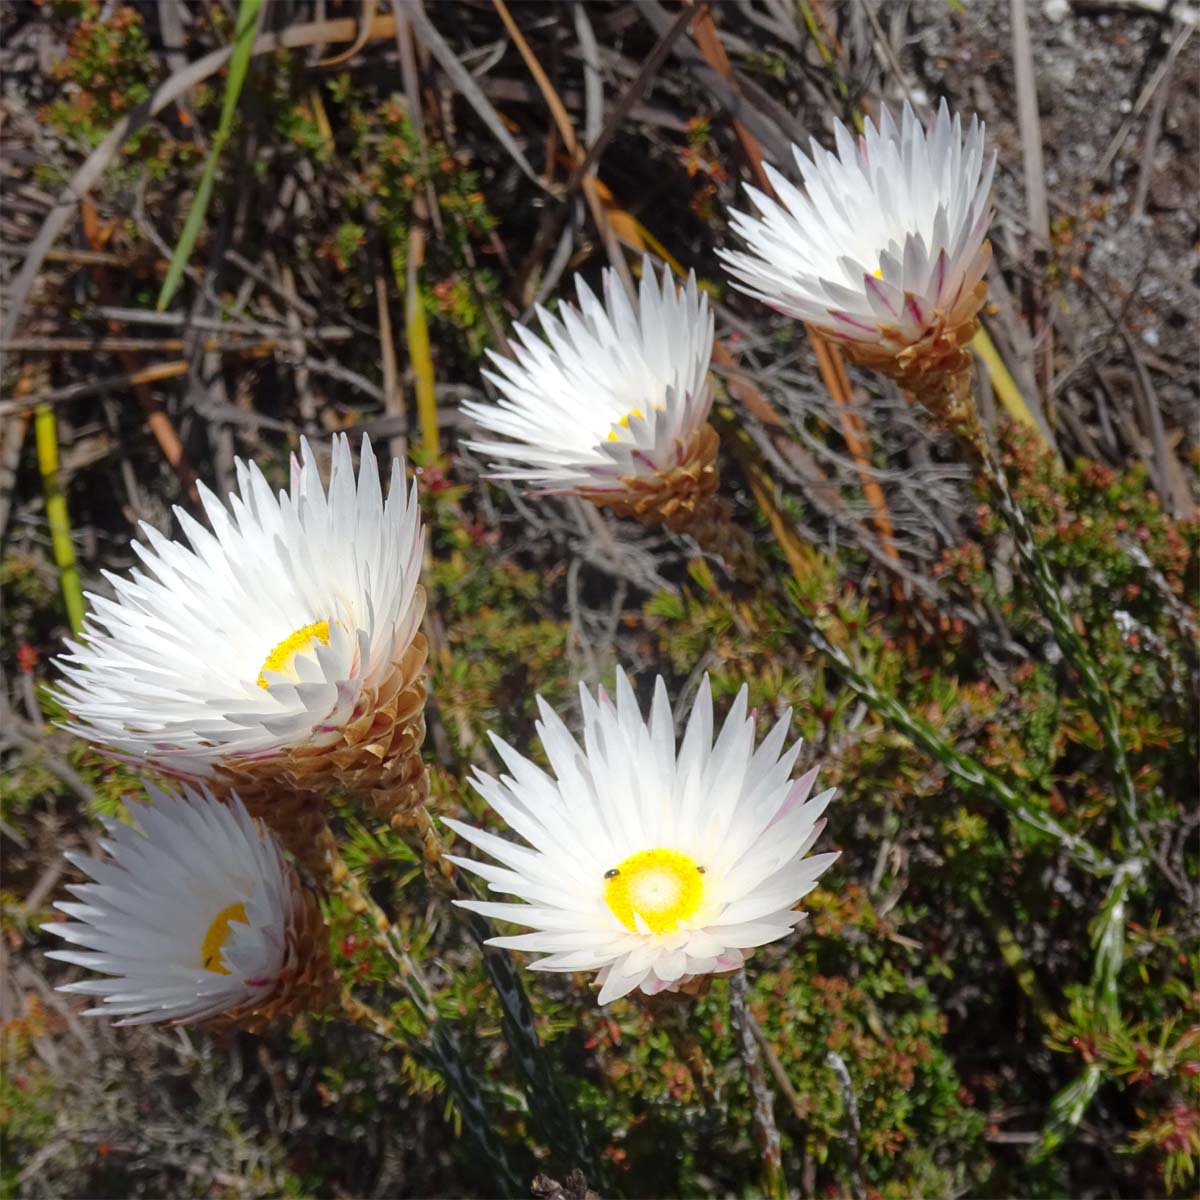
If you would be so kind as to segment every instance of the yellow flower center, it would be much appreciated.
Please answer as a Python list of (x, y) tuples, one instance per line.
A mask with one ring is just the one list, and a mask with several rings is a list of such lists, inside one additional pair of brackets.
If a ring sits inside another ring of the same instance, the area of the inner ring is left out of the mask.
[(631, 419), (635, 417), (644, 419), (645, 415), (642, 410), (638, 408), (634, 408), (617, 422), (614, 423), (614, 427), (608, 435), (607, 441), (618, 441), (618, 435), (616, 431), (617, 426), (629, 429)]
[(265, 676), (266, 671), (279, 672), (287, 670), (291, 665), (296, 655), (305, 650), (315, 641), (328, 646), (330, 633), (328, 621), (322, 620), (303, 626), (278, 643), (269, 653), (263, 663), (257, 678), (257, 686), (266, 689), (270, 686)]
[(882, 269), (876, 269), (874, 272), (874, 276), (878, 279), (883, 279), (883, 274)]
[(211, 923), (203, 939), (201, 949), (201, 961), (204, 969), (217, 974), (226, 975), (230, 973), (222, 960), (222, 952), (231, 935), (231, 924), (234, 920), (248, 925), (248, 920), (243, 903), (238, 902), (222, 910)]
[(605, 876), (605, 900), (613, 914), (630, 931), (637, 932), (636, 912), (653, 932), (660, 933), (676, 929), (681, 921), (690, 918), (699, 910), (704, 895), (704, 869), (687, 855), (673, 849), (657, 848), (632, 854)]

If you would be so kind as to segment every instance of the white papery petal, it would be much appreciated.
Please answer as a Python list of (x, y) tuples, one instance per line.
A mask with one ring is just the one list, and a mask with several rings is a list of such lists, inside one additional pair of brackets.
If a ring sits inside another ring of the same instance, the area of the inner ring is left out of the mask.
[[(413, 639), (422, 613), (416, 595), (424, 539), (414, 487), (406, 491), (399, 465), (393, 464), (392, 489), (384, 502), (374, 455), (364, 436), (356, 479), (348, 438), (334, 438), (328, 494), (322, 485), (313, 451), (303, 439), (290, 490), (275, 495), (257, 465), (236, 462), (238, 492), (230, 496), (228, 509), (201, 484), (201, 497), (212, 531), (176, 509), (189, 545), (175, 543), (145, 525), (147, 544), (133, 544), (144, 567), (125, 579), (109, 575), (117, 600), (91, 595), (83, 645), (69, 640), (57, 697), (71, 715), (71, 730), (123, 756), (153, 760), (156, 767), (186, 778), (204, 779), (221, 760), (268, 757), (294, 747), (330, 739), (349, 717), (361, 692), (377, 685)], [(269, 687), (258, 686), (258, 675), (271, 651), (300, 628), (328, 621), (329, 644), (314, 642), (284, 671), (263, 673)]]
[[(67, 889), (88, 903), (59, 902), (55, 905), (73, 921), (46, 923), (43, 930), (90, 951), (58, 950), (47, 956), (97, 971), (110, 978), (88, 979), (65, 985), (60, 990), (101, 997), (103, 1002), (84, 1015), (123, 1016), (122, 1024), (195, 1021), (219, 1015), (271, 994), (284, 964), (288, 932), (297, 900), (282, 853), (274, 839), (254, 822), (236, 796), (226, 805), (204, 790), (184, 789), (181, 795), (148, 786), (150, 804), (129, 805), (134, 825), (109, 823), (109, 837), (101, 841), (110, 861), (70, 853), (67, 858), (97, 882)], [(204, 968), (201, 954), (205, 936), (219, 914), (240, 903), (248, 920), (232, 920), (219, 956), (227, 974)]]
[(768, 166), (778, 203), (750, 186), (746, 190), (760, 215), (731, 212), (731, 225), (748, 249), (717, 251), (734, 277), (734, 287), (795, 318), (816, 324), (832, 336), (848, 341), (918, 341), (938, 310), (947, 310), (982, 278), (978, 266), (990, 216), (990, 191), (996, 156), (984, 157), (985, 126), (973, 117), (964, 140), (958, 115), (952, 118), (944, 99), (926, 132), (906, 102), (899, 127), (885, 109), (878, 129), (867, 119), (863, 138), (855, 139), (840, 121), (835, 123), (836, 155), (812, 143), (812, 158), (793, 145), (794, 157), (806, 185), (803, 193)]
[(707, 377), (713, 345), (713, 317), (692, 273), (683, 288), (676, 287), (667, 268), (659, 279), (646, 257), (635, 309), (613, 271), (604, 271), (603, 304), (577, 276), (578, 308), (565, 302), (557, 318), (539, 306), (536, 311), (545, 342), (520, 324), (514, 327), (513, 361), (490, 355), (495, 370), (482, 372), (502, 395), (497, 403), (465, 402), (462, 407), (480, 427), (505, 439), (467, 442), (470, 447), (492, 460), (492, 477), (528, 481), (544, 491), (617, 490), (623, 477), (657, 472), (678, 465), (678, 449), (706, 422), (713, 398)]
[[(809, 800), (816, 769), (793, 781), (791, 775), (800, 747), (786, 745), (790, 713), (778, 720), (756, 752), (746, 689), (742, 689), (714, 742), (711, 690), (707, 675), (702, 681), (678, 752), (665, 682), (657, 679), (648, 720), (643, 716), (629, 680), (619, 671), (614, 697), (581, 688), (583, 747), (540, 697), (538, 730), (552, 771), (548, 774), (498, 738), (492, 739), (509, 774), (497, 779), (477, 772), (471, 784), (528, 846), (456, 821), (446, 824), (502, 866), (456, 857), (453, 861), (486, 879), (491, 891), (515, 897), (517, 902), (461, 901), (470, 910), (530, 928), (535, 932), (493, 938), (492, 945), (543, 954), (531, 967), (549, 971), (596, 970), (602, 1005), (640, 988), (648, 994), (683, 985), (695, 975), (737, 969), (752, 948), (787, 935), (802, 915), (792, 909), (838, 855), (805, 857), (819, 834), (831, 791)], [(608, 907), (605, 872), (636, 854), (651, 850), (674, 850), (705, 869), (701, 898), (691, 917), (657, 933), (635, 908), (631, 929)]]

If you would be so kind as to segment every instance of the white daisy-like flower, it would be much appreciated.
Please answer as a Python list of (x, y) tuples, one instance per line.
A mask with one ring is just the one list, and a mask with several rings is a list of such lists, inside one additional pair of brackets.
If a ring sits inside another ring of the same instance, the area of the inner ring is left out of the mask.
[(108, 574), (116, 599), (91, 594), (83, 644), (67, 641), (71, 652), (58, 661), (65, 676), (59, 697), (72, 717), (71, 730), (131, 759), (150, 760), (159, 768), (184, 778), (209, 779), (220, 766), (267, 767), (290, 752), (345, 746), (348, 737), (382, 736), (371, 728), (371, 706), (395, 692), (395, 668), (417, 638), (425, 598), (418, 582), (424, 538), (414, 488), (406, 489), (400, 463), (393, 460), (390, 492), (384, 500), (374, 454), (364, 436), (357, 482), (348, 439), (335, 438), (327, 493), (309, 445), (302, 440), (300, 463), (293, 458), (290, 492), (274, 493), (256, 464), (236, 463), (238, 487), (227, 508), (201, 484), (201, 496), (211, 532), (180, 508), (175, 510), (191, 548), (142, 525), (148, 544), (133, 543), (144, 568), (127, 579)]
[(592, 495), (623, 491), (623, 479), (666, 473), (687, 461), (693, 440), (705, 424), (713, 401), (708, 376), (713, 340), (713, 317), (692, 273), (683, 289), (676, 287), (667, 268), (658, 279), (648, 258), (644, 261), (637, 306), (631, 303), (614, 271), (603, 272), (603, 305), (580, 276), (576, 280), (578, 307), (563, 302), (558, 318), (539, 306), (537, 312), (545, 339), (517, 323), (515, 360), (491, 354), (496, 370), (483, 372), (504, 396), (498, 403), (464, 403), (463, 408), (480, 426), (509, 440), (468, 441), (469, 447), (496, 460), (493, 477), (531, 482), (547, 493), (578, 492)]
[(991, 258), (986, 236), (991, 216), (990, 193), (996, 155), (985, 160), (984, 127), (975, 116), (964, 140), (959, 115), (951, 117), (944, 99), (926, 131), (906, 102), (899, 127), (885, 108), (878, 129), (867, 119), (864, 136), (856, 139), (840, 121), (835, 124), (836, 155), (811, 142), (812, 157), (792, 146), (806, 188), (803, 193), (770, 166), (765, 167), (779, 201), (746, 187), (761, 216), (733, 212), (732, 227), (748, 246), (748, 251), (720, 251), (739, 289), (849, 345), (881, 343), (895, 352), (919, 342), (937, 328), (973, 317), (983, 299), (975, 294)]
[(520, 898), (520, 902), (461, 901), (477, 913), (531, 927), (535, 932), (490, 939), (497, 946), (543, 953), (531, 969), (596, 972), (602, 1005), (640, 988), (646, 994), (679, 989), (699, 976), (736, 970), (752, 949), (786, 936), (803, 914), (794, 909), (838, 854), (806, 856), (826, 823), (820, 819), (834, 790), (808, 800), (818, 770), (790, 779), (801, 743), (784, 749), (792, 714), (785, 712), (757, 750), (744, 686), (714, 744), (712, 700), (708, 678), (702, 683), (677, 755), (673, 718), (664, 681), (657, 679), (649, 722), (644, 721), (628, 679), (618, 671), (615, 705), (602, 690), (595, 699), (581, 686), (584, 726), (583, 749), (540, 697), (538, 733), (554, 775), (547, 774), (493, 734), (493, 741), (510, 774), (499, 780), (477, 771), (472, 784), (528, 847), (451, 819), (446, 824), (501, 865), (453, 857), (457, 864), (484, 877), (491, 890)]
[(305, 923), (305, 900), (274, 839), (249, 816), (240, 801), (220, 803), (208, 793), (186, 789), (180, 796), (148, 786), (150, 804), (129, 805), (135, 825), (105, 821), (108, 837), (99, 842), (110, 858), (96, 859), (72, 852), (65, 856), (95, 882), (67, 887), (79, 902), (58, 902), (56, 906), (74, 920), (42, 926), (80, 949), (51, 951), (48, 956), (102, 973), (105, 978), (91, 978), (66, 985), (59, 990), (100, 998), (100, 1003), (85, 1014), (121, 1017), (121, 1025), (160, 1022), (189, 1023), (278, 1004), (303, 947), (297, 944), (297, 928)]

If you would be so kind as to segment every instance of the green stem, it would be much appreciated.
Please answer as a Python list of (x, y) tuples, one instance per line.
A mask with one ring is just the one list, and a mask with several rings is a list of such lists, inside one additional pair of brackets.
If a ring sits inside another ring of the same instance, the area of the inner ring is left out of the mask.
[[(1138, 824), (1137, 797), (1122, 738), (1117, 708), (1095, 661), (1076, 629), (1046, 557), (1038, 545), (1025, 514), (1012, 497), (1006, 478), (989, 445), (981, 439), (975, 447), (1001, 513), (1014, 538), (1017, 551), (1040, 608), (1049, 623), (1057, 643), (1078, 678), (1081, 694), (1100, 730), (1115, 789), (1123, 846), (1135, 855), (1116, 869), (1093, 933), (1094, 958), (1090, 982), (1093, 1006), (1098, 1021), (1111, 1031), (1120, 1025), (1119, 973), (1123, 963), (1128, 892), (1145, 867), (1141, 858), (1142, 834)], [(1041, 1161), (1070, 1136), (1083, 1117), (1105, 1077), (1098, 1065), (1090, 1064), (1081, 1075), (1057, 1094), (1051, 1102), (1049, 1118), (1033, 1154), (1034, 1161)]]
[(456, 1033), (438, 1014), (431, 990), (417, 962), (404, 950), (393, 925), (346, 864), (327, 824), (321, 834), (331, 887), (344, 901), (350, 911), (370, 924), (373, 942), (396, 964), (399, 982), (426, 1027), (429, 1046), (417, 1049), (402, 1038), (391, 1021), (354, 998), (347, 989), (342, 996), (342, 1011), (351, 1019), (424, 1062), (441, 1077), (456, 1106), (466, 1130), (487, 1163), (497, 1193), (514, 1197), (525, 1195), (525, 1187), (509, 1161), (505, 1147), (495, 1136), (494, 1124), (485, 1107), (477, 1083), (464, 1058)]
[(1094, 1008), (1106, 1025), (1112, 1030), (1120, 1023), (1119, 973), (1123, 964), (1128, 894), (1132, 885), (1142, 876), (1145, 864), (1142, 859), (1131, 859), (1122, 864), (1115, 873), (1097, 919), (1092, 941), (1095, 956), (1091, 981)]
[(1036, 1163), (1042, 1162), (1067, 1139), (1078, 1125), (1103, 1081), (1103, 1070), (1097, 1065), (1088, 1065), (1084, 1073), (1054, 1096), (1050, 1105), (1050, 1117), (1042, 1133), (1040, 1140), (1031, 1153), (1031, 1162)]
[(1113, 873), (1115, 865), (1085, 840), (1067, 830), (1050, 814), (1030, 806), (1009, 783), (954, 747), (926, 722), (910, 713), (892, 696), (881, 692), (874, 683), (859, 672), (842, 649), (832, 642), (809, 615), (803, 611), (794, 583), (789, 580), (788, 593), (797, 622), (812, 645), (828, 658), (844, 681), (873, 709), (944, 766), (951, 775), (969, 788), (991, 794), (1019, 822), (1058, 841), (1082, 869), (1093, 875), (1100, 876)]
[(1137, 798), (1122, 738), (1117, 708), (1094, 659), (1076, 630), (1060, 588), (1023, 512), (1011, 496), (1006, 478), (989, 447), (985, 446), (981, 455), (984, 472), (994, 492), (999, 510), (1010, 530), (1027, 577), (1032, 585), (1038, 605), (1051, 627), (1058, 646), (1077, 675), (1083, 697), (1101, 732), (1115, 787), (1125, 848), (1136, 852), (1140, 849), (1141, 835), (1138, 825)]
[[(519, 972), (509, 953), (486, 943), (495, 933), (488, 920), (479, 914), (455, 906), (481, 953), (483, 964), (501, 1005), (503, 1033), (522, 1077), (530, 1109), (554, 1151), (571, 1167), (582, 1167), (589, 1178), (602, 1185), (605, 1175), (580, 1125), (573, 1119), (571, 1109), (563, 1098), (555, 1071), (538, 1035), (534, 1013)], [(412, 814), (412, 826), (419, 834), (422, 852), (434, 878), (443, 877), (458, 899), (480, 899), (472, 883), (445, 858), (443, 843), (425, 807)]]

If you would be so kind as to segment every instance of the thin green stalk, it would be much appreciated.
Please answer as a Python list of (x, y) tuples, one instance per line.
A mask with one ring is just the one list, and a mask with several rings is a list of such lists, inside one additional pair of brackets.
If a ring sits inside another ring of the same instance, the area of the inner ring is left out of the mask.
[[(868, 706), (943, 765), (959, 783), (999, 801), (1015, 820), (1058, 841), (1084, 870), (1099, 877), (1115, 871), (1115, 864), (1083, 839), (1069, 832), (1049, 813), (1030, 806), (1006, 781), (956, 749), (926, 722), (909, 713), (894, 696), (884, 694), (854, 666), (848, 656), (827, 637), (807, 611), (798, 585), (810, 569), (793, 532), (775, 501), (766, 476), (753, 447), (744, 433), (722, 421), (725, 444), (740, 464), (752, 492), (792, 570), (793, 578), (784, 581), (784, 590), (798, 626), (809, 641), (827, 657), (843, 680)], [(747, 563), (739, 567), (739, 578), (747, 585), (770, 589), (775, 585), (774, 573), (768, 574), (764, 566)]]
[[(553, 1149), (568, 1166), (582, 1167), (589, 1178), (602, 1185), (605, 1174), (581, 1128), (563, 1098), (557, 1076), (538, 1035), (534, 1013), (519, 972), (509, 953), (486, 943), (496, 933), (484, 916), (455, 906), (481, 953), (482, 961), (501, 1005), (503, 1034), (521, 1074), (530, 1109)], [(421, 842), (420, 850), (432, 868), (453, 867), (444, 856), (444, 846), (427, 810), (422, 808), (411, 816)], [(462, 872), (454, 869), (441, 875), (459, 899), (480, 900), (475, 888)]]
[[(1144, 871), (1145, 863), (1140, 859), (1132, 859), (1120, 865), (1114, 875), (1093, 931), (1092, 944), (1095, 955), (1091, 979), (1092, 1005), (1101, 1023), (1110, 1031), (1120, 1024), (1119, 972), (1124, 958), (1127, 898), (1130, 889)], [(1054, 1151), (1078, 1125), (1103, 1081), (1103, 1071), (1094, 1062), (1086, 1067), (1084, 1073), (1057, 1093), (1051, 1101), (1049, 1118), (1032, 1156), (1034, 1162), (1041, 1161)]]
[(428, 328), (420, 288), (420, 272), (424, 258), (425, 232), (422, 224), (415, 222), (410, 232), (406, 259), (407, 265), (405, 304), (406, 339), (410, 362), (413, 369), (418, 418), (421, 434), (421, 447), (429, 466), (439, 462), (441, 450), (437, 416), (436, 389)]
[(1077, 632), (1059, 586), (1023, 512), (1012, 498), (1004, 473), (988, 446), (982, 457), (982, 466), (995, 495), (998, 507), (1013, 536), (1018, 554), (1033, 589), (1039, 607), (1051, 626), (1056, 641), (1070, 665), (1077, 673), (1082, 694), (1101, 732), (1114, 783), (1125, 848), (1137, 852), (1141, 846), (1141, 834), (1138, 824), (1137, 798), (1122, 738), (1117, 708), (1092, 655)]
[(348, 991), (342, 994), (342, 1009), (351, 1019), (396, 1044), (425, 1063), (442, 1078), (460, 1114), (463, 1125), (487, 1163), (497, 1194), (514, 1197), (525, 1195), (525, 1186), (511, 1165), (504, 1145), (496, 1138), (494, 1125), (483, 1103), (478, 1085), (466, 1062), (456, 1033), (438, 1014), (432, 994), (418, 963), (404, 949), (392, 924), (346, 864), (327, 824), (322, 834), (331, 890), (342, 898), (350, 911), (370, 925), (373, 942), (396, 964), (399, 983), (411, 1001), (428, 1034), (428, 1047), (413, 1047), (385, 1017), (353, 998)]
[(753, 1107), (753, 1118), (762, 1161), (765, 1191), (772, 1200), (788, 1200), (789, 1193), (782, 1161), (781, 1142), (773, 1111), (774, 1097), (768, 1083), (755, 1038), (747, 1004), (748, 984), (744, 970), (738, 970), (729, 977), (729, 994), (732, 1023), (738, 1038), (738, 1050), (745, 1070)]
[(796, 582), (788, 580), (787, 590), (797, 622), (812, 645), (828, 658), (844, 681), (873, 709), (939, 762), (962, 784), (990, 795), (999, 801), (1014, 819), (1060, 843), (1082, 869), (1095, 876), (1104, 876), (1115, 871), (1115, 864), (1084, 839), (1070, 832), (1048, 813), (1032, 807), (1006, 781), (954, 747), (926, 722), (910, 713), (892, 696), (883, 693), (856, 669), (845, 652), (828, 638), (811, 617), (802, 610)]
[(207, 162), (157, 300), (156, 308), (161, 311), (166, 308), (178, 287), (198, 236), (211, 198), (219, 157), (231, 133), (239, 97), (247, 74), (253, 49), (255, 32), (263, 0), (240, 0), (219, 125), (211, 145)]
[(39, 470), (42, 478), (47, 518), (68, 621), (73, 633), (78, 636), (82, 630), (85, 607), (74, 549), (66, 500), (58, 478), (59, 463), (56, 416), (52, 406), (41, 404), (35, 408), (35, 438)]
[[(983, 435), (968, 442), (981, 462), (1001, 514), (1011, 532), (1026, 576), (1032, 585), (1037, 603), (1050, 625), (1056, 641), (1077, 676), (1082, 696), (1099, 728), (1114, 785), (1123, 847), (1134, 856), (1116, 868), (1093, 934), (1094, 957), (1091, 978), (1093, 1007), (1100, 1021), (1110, 1029), (1120, 1025), (1119, 973), (1123, 962), (1128, 892), (1144, 869), (1136, 792), (1124, 747), (1117, 708), (1094, 659), (1075, 627), (1047, 559), (1036, 541), (1025, 514), (1013, 498), (1004, 473)], [(1090, 1063), (1083, 1073), (1052, 1099), (1049, 1118), (1033, 1155), (1036, 1162), (1047, 1157), (1077, 1127), (1104, 1079), (1099, 1066)]]
[[(543, 1129), (551, 1145), (563, 1160), (574, 1166), (582, 1166), (588, 1178), (601, 1183), (602, 1171), (581, 1128), (574, 1119), (560, 1092), (559, 1082), (537, 1032), (534, 1014), (518, 970), (508, 952), (485, 944), (496, 933), (484, 917), (461, 910), (467, 918), (467, 928), (480, 949), (484, 965), (502, 1006), (504, 1035), (524, 1080), (526, 1094), (534, 1117)], [(466, 895), (476, 896), (469, 884), (465, 889)]]

